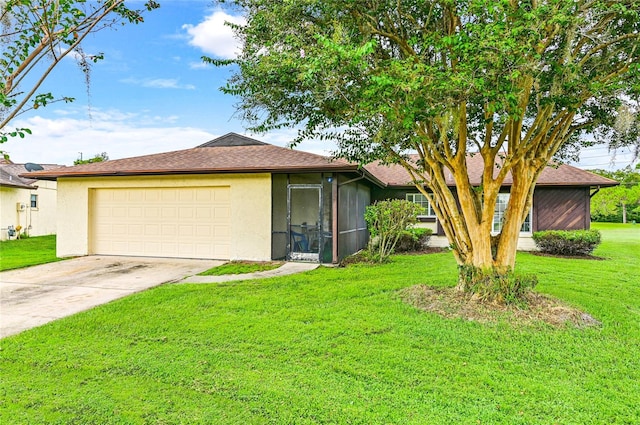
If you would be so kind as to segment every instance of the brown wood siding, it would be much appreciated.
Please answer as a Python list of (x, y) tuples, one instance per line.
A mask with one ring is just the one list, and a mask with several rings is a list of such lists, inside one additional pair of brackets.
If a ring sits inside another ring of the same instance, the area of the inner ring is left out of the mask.
[(534, 195), (533, 206), (533, 231), (550, 230), (567, 230), (588, 229), (590, 226), (590, 208), (589, 187), (580, 187), (578, 188), (536, 188)]

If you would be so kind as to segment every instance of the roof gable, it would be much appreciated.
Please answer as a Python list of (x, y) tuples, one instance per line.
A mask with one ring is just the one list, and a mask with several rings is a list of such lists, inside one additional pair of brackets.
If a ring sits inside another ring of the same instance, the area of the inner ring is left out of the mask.
[(242, 146), (265, 145), (268, 144), (236, 133), (231, 132), (227, 134), (200, 145), (196, 148), (213, 147), (221, 147)]

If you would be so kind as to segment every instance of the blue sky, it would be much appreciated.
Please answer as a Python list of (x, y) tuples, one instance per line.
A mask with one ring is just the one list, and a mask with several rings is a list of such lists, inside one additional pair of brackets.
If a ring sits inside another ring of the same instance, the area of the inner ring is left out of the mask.
[[(0, 146), (16, 162), (55, 163), (69, 165), (82, 154), (85, 158), (106, 151), (111, 159), (191, 148), (231, 131), (252, 136), (269, 143), (284, 146), (293, 138), (294, 130), (273, 132), (265, 135), (253, 135), (246, 132), (244, 123), (234, 114), (236, 99), (219, 91), (233, 69), (205, 66), (200, 59), (202, 55), (214, 57), (232, 57), (237, 45), (224, 21), (241, 18), (214, 7), (209, 0), (160, 0), (161, 8), (145, 14), (145, 23), (119, 26), (115, 29), (106, 29), (87, 37), (83, 44), (84, 52), (91, 54), (103, 52), (106, 58), (93, 66), (89, 95), (82, 73), (72, 58), (66, 59), (48, 78), (41, 91), (76, 98), (75, 102), (68, 104), (57, 103), (22, 115), (11, 122), (11, 127), (28, 127), (34, 134), (24, 139), (13, 139)], [(619, 168), (629, 164), (629, 155), (619, 152), (612, 166), (611, 157), (604, 148), (590, 148), (583, 153), (582, 167)], [(310, 141), (300, 145), (300, 149), (327, 155), (333, 147)], [(141, 7), (143, 2), (128, 2), (130, 7)]]
[[(68, 57), (54, 70), (40, 91), (76, 98), (75, 102), (53, 104), (19, 116), (9, 127), (27, 127), (34, 133), (24, 139), (13, 139), (0, 146), (16, 162), (55, 163), (69, 165), (82, 153), (85, 158), (106, 151), (111, 159), (190, 148), (232, 131), (247, 135), (244, 123), (234, 115), (236, 99), (222, 93), (219, 89), (231, 74), (231, 67), (219, 68), (204, 65), (200, 56), (231, 57), (236, 49), (236, 43), (224, 21), (236, 18), (216, 8), (209, 1), (163, 0), (160, 8), (145, 15), (145, 22), (138, 25), (125, 25), (87, 36), (82, 45), (87, 54), (102, 52), (106, 58), (93, 66), (89, 94), (82, 74), (74, 59)], [(254, 137), (283, 146), (292, 139), (293, 131), (282, 131)], [(329, 153), (321, 145), (310, 142), (300, 145), (301, 149), (322, 153)], [(142, 7), (142, 2), (129, 2), (130, 7)]]

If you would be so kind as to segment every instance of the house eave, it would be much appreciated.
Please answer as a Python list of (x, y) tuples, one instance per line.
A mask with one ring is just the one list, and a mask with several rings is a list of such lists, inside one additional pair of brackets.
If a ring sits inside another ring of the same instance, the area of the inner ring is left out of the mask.
[[(72, 172), (70, 171), (62, 173), (38, 174), (37, 178), (43, 180), (56, 180), (60, 178), (81, 178), (104, 177), (145, 176), (180, 175), (233, 174), (253, 174), (268, 173), (273, 174), (294, 173), (349, 172), (358, 172), (357, 166), (342, 166), (328, 167), (308, 166), (283, 168), (279, 167), (245, 168), (221, 169), (193, 169), (189, 170), (179, 169), (132, 170), (123, 170), (104, 172)], [(367, 178), (377, 184), (382, 184), (379, 180), (367, 173)], [(33, 178), (33, 175), (28, 174), (24, 176)]]
[[(587, 182), (564, 182), (550, 183), (544, 182), (546, 183), (537, 183), (535, 187), (554, 187), (559, 188), (563, 187), (572, 188), (578, 187), (601, 188), (618, 186), (620, 182), (605, 182), (601, 183)], [(390, 183), (383, 186), (384, 187), (392, 189), (408, 189), (417, 187), (413, 184), (409, 183), (404, 184)], [(509, 182), (504, 184), (500, 187), (511, 187), (513, 183)], [(451, 184), (446, 185), (451, 189), (455, 189), (456, 185)], [(472, 183), (472, 185), (479, 185), (479, 183)]]
[(0, 183), (0, 187), (4, 187), (20, 189), (36, 190), (38, 186), (33, 186), (29, 185), (16, 183), (17, 184), (8, 183), (2, 182), (4, 183)]

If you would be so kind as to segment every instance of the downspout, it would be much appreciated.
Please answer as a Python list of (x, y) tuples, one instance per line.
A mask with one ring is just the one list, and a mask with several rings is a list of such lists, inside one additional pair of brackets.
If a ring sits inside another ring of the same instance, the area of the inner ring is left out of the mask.
[(587, 213), (585, 217), (584, 229), (590, 229), (591, 223), (591, 199), (601, 190), (601, 186), (597, 186), (596, 190), (589, 195), (589, 200), (586, 204)]

